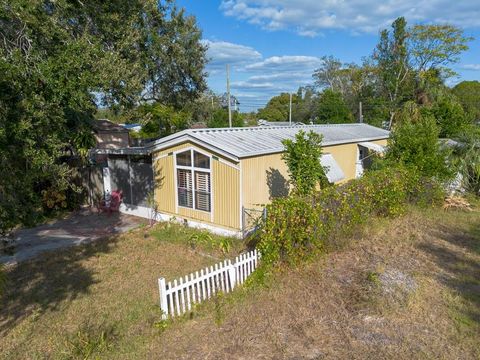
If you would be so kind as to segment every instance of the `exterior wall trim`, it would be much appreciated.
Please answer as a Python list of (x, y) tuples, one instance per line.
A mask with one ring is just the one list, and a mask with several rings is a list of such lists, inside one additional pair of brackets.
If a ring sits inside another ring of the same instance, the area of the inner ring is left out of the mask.
[(179, 137), (168, 141), (160, 145), (155, 144), (151, 145), (146, 146), (152, 150), (148, 150), (154, 152), (163, 150), (186, 142), (190, 142), (205, 148), (215, 153), (217, 153), (236, 162), (240, 159), (237, 157), (230, 153), (221, 149), (211, 145), (203, 141), (199, 140), (192, 136), (187, 134), (184, 134)]
[[(155, 218), (156, 221), (174, 221), (180, 224), (184, 224), (184, 221), (186, 221), (187, 226), (194, 228), (206, 230), (218, 235), (225, 236), (240, 238), (242, 237), (242, 232), (239, 230), (231, 230), (216, 226), (185, 218), (178, 215), (171, 215), (159, 212), (157, 212)], [(151, 219), (152, 209), (147, 207), (141, 206), (135, 206), (127, 205), (122, 203), (120, 207), (120, 212), (126, 214), (144, 218)]]

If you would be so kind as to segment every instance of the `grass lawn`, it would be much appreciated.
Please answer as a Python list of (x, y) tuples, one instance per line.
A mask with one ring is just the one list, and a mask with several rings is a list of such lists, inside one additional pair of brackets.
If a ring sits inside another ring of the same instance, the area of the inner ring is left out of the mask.
[[(241, 240), (232, 240), (230, 253), (224, 255), (219, 246), (212, 246), (212, 240), (218, 243), (223, 239), (212, 235), (209, 240), (207, 234), (165, 222), (156, 226), (152, 229), (140, 228), (127, 233), (84, 246), (48, 253), (34, 261), (29, 261), (7, 270), (8, 280), (8, 292), (0, 302), (0, 358), (10, 359), (41, 358), (84, 358), (91, 352), (94, 359), (99, 353), (101, 358), (132, 358), (134, 353), (138, 358), (145, 358), (149, 344), (157, 341), (160, 331), (156, 323), (162, 318), (159, 307), (157, 278), (161, 276), (171, 279), (215, 263), (227, 256), (232, 258), (242, 247)], [(197, 242), (206, 242), (192, 249), (192, 235), (204, 234)]]
[[(187, 315), (173, 322), (161, 323), (156, 280), (160, 276), (172, 279), (216, 262), (224, 256), (217, 246), (202, 245), (192, 250), (189, 239), (195, 231), (167, 224), (159, 224), (153, 229), (140, 229), (91, 245), (54, 253), (9, 269), (9, 291), (0, 303), (0, 355), (6, 359), (44, 358), (157, 359), (230, 359), (415, 358), (480, 359), (480, 214), (478, 210), (471, 212), (411, 209), (408, 215), (392, 220), (376, 220), (341, 247), (301, 268), (271, 274), (264, 286), (238, 290), (229, 295), (219, 296)], [(244, 247), (238, 240), (225, 257), (231, 258)]]

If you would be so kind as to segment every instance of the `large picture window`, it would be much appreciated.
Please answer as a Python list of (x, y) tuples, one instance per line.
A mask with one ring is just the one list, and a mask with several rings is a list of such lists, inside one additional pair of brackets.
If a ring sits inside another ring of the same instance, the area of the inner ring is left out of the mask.
[(211, 212), (211, 184), (210, 161), (210, 157), (194, 150), (188, 150), (177, 154), (176, 155), (177, 189), (178, 205), (180, 206), (208, 212)]

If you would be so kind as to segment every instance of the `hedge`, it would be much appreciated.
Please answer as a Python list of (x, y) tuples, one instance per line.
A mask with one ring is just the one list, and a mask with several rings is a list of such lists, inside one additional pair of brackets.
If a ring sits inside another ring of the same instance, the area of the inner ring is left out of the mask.
[(349, 234), (372, 217), (392, 217), (400, 215), (405, 211), (408, 204), (420, 204), (426, 206), (434, 205), (443, 199), (443, 190), (436, 182), (427, 178), (422, 178), (415, 170), (399, 167), (367, 172), (364, 176), (339, 186), (329, 186), (307, 197), (292, 196), (275, 199), (271, 204), (267, 205), (267, 215), (260, 229), (257, 247), (261, 251), (263, 264), (271, 264), (279, 262), (294, 263), (306, 259), (324, 251), (326, 243), (340, 236), (344, 236)]

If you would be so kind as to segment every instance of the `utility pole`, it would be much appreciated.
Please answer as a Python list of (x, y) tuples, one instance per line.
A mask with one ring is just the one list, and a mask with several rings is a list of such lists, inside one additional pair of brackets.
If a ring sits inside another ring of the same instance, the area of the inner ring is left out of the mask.
[(291, 127), (292, 123), (292, 93), (290, 93), (289, 96), (289, 124)]
[(227, 94), (228, 108), (228, 112), (229, 126), (231, 129), (232, 125), (231, 104), (230, 88), (229, 69), (229, 64), (226, 64), (227, 85)]
[(359, 123), (363, 123), (363, 116), (362, 107), (362, 103), (360, 100), (359, 105)]

